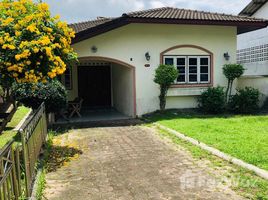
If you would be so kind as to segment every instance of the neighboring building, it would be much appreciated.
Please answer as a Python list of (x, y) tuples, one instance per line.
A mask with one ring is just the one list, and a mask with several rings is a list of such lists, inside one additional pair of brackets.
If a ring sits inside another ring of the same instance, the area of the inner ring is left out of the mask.
[[(246, 69), (245, 75), (240, 79), (238, 83), (240, 87), (247, 86), (251, 86), (259, 89), (264, 95), (263, 97), (268, 97), (268, 28), (264, 28), (259, 30), (258, 30), (247, 33), (242, 34), (238, 36), (238, 45), (237, 58), (238, 62), (244, 65)], [(253, 0), (240, 12), (239, 16), (246, 16), (258, 18), (263, 18), (268, 19), (268, 0)]]
[(267, 21), (248, 17), (221, 14), (165, 7), (161, 8), (129, 13), (117, 18), (99, 18), (95, 20), (69, 25), (77, 32), (72, 46), (78, 54), (80, 62), (79, 66), (71, 67), (65, 75), (65, 83), (69, 90), (69, 100), (79, 97), (84, 98), (84, 105), (94, 107), (110, 106), (115, 108), (126, 115), (134, 117), (159, 109), (159, 86), (153, 82), (156, 67), (161, 63), (176, 65), (181, 74), (168, 93), (167, 102), (167, 108), (192, 108), (197, 106), (196, 97), (209, 86), (226, 85), (226, 80), (222, 72), (223, 64), (236, 62), (237, 34), (259, 29), (267, 26)]

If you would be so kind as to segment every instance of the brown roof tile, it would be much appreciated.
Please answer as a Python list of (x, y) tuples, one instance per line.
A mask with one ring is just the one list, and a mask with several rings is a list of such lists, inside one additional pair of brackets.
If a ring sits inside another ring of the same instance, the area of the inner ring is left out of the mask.
[(183, 9), (167, 7), (162, 7), (164, 8), (159, 8), (127, 13), (124, 13), (121, 17), (113, 18), (100, 18), (95, 20), (71, 24), (69, 26), (74, 29), (76, 33), (76, 37), (73, 42), (75, 43), (83, 40), (114, 29), (131, 23), (145, 23), (180, 24), (190, 24), (211, 25), (234, 26), (238, 27), (238, 34), (263, 28), (268, 25), (268, 21), (264, 19), (259, 19), (246, 16), (238, 16), (218, 13), (214, 13), (194, 10)]
[(98, 18), (98, 19), (90, 21), (79, 22), (77, 23), (69, 24), (69, 27), (73, 28), (76, 33), (92, 28), (97, 26), (103, 24), (112, 20), (112, 18)]
[(183, 9), (167, 7), (163, 7), (163, 8), (152, 9), (143, 11), (131, 12), (124, 15), (133, 18), (153, 18), (170, 19), (191, 20), (200, 20), (221, 21), (228, 21), (247, 22), (255, 22), (266, 21), (263, 19), (258, 19), (250, 17), (244, 16), (239, 16), (231, 15), (220, 13), (216, 13), (200, 11), (195, 10)]

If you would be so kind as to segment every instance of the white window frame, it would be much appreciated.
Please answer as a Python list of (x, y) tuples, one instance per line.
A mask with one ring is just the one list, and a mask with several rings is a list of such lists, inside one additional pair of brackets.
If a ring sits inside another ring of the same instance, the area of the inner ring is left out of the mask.
[[(203, 56), (189, 55), (185, 56), (179, 55), (180, 56), (174, 55), (175, 56), (167, 55), (168, 56), (163, 56), (163, 60), (165, 65), (165, 60), (166, 58), (173, 59), (173, 64), (176, 69), (178, 69), (177, 60), (177, 58), (185, 58), (185, 82), (177, 82), (177, 80), (176, 78), (175, 84), (207, 84), (211, 83), (211, 56), (201, 55)], [(189, 79), (190, 72), (189, 71), (189, 59), (192, 58), (197, 58), (197, 81), (193, 82), (190, 82)], [(201, 58), (207, 58), (208, 60), (208, 73), (202, 73), (203, 74), (208, 74), (208, 81), (201, 81), (201, 62)]]
[[(198, 74), (199, 74), (198, 76), (199, 80), (198, 82), (202, 84), (209, 83), (211, 82), (211, 57), (209, 56), (197, 56), (199, 57), (198, 62), (199, 60), (199, 70)], [(208, 73), (201, 73), (201, 66), (202, 68), (201, 63), (201, 58), (208, 58)], [(208, 74), (208, 81), (201, 81), (201, 75), (204, 74)]]
[[(188, 79), (187, 83), (192, 84), (197, 84), (201, 81), (199, 79), (200, 77), (200, 66), (199, 68), (200, 64), (200, 58), (199, 60), (198, 56), (187, 56), (187, 66), (186, 66), (188, 70), (188, 74), (187, 75)], [(196, 63), (197, 73), (192, 73), (190, 73), (190, 64), (189, 60), (192, 58), (197, 59), (197, 65)], [(190, 81), (190, 75), (194, 75), (196, 74), (197, 78), (197, 81)]]

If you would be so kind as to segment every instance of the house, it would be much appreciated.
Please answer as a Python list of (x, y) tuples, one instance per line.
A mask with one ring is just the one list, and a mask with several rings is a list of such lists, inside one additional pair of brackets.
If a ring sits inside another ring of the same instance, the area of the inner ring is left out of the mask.
[(236, 63), (237, 35), (262, 28), (267, 27), (267, 21), (243, 16), (238, 16), (165, 7), (142, 11), (127, 13), (115, 18), (105, 18), (101, 17), (95, 20), (72, 24), (69, 25), (76, 31), (76, 37), (73, 42), (72, 46), (78, 54), (80, 62), (78, 66), (69, 67), (63, 79), (69, 91), (69, 99), (72, 100), (77, 97), (84, 98), (84, 107), (113, 107), (128, 116), (139, 116), (159, 109), (159, 87), (153, 81), (156, 67), (161, 63), (175, 65), (180, 72), (179, 76), (168, 92), (167, 103), (167, 108), (192, 108), (197, 106), (197, 98), (205, 88), (212, 86), (226, 85), (226, 80), (222, 73), (222, 68), (225, 63)]
[[(238, 62), (244, 65), (247, 70), (244, 75), (239, 81), (239, 86), (251, 86), (259, 89), (262, 93), (264, 98), (268, 96), (268, 28), (261, 29), (238, 35), (238, 47), (237, 56)], [(245, 16), (268, 19), (268, 0), (253, 0), (238, 14), (241, 16)]]

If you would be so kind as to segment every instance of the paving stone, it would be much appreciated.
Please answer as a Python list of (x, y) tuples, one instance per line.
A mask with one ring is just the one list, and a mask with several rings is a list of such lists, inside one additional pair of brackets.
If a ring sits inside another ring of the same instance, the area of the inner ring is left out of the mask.
[(64, 166), (54, 172), (48, 173), (46, 177), (47, 183), (47, 187), (45, 193), (45, 198), (51, 200), (107, 200), (162, 200), (211, 199), (215, 200), (220, 199), (233, 199), (238, 200), (243, 198), (239, 196), (229, 188), (223, 185), (206, 171), (206, 165), (203, 167), (197, 165), (191, 155), (182, 148), (177, 148), (176, 145), (166, 142), (156, 134), (154, 130), (147, 127), (137, 126), (131, 126), (127, 127), (118, 127), (100, 128), (78, 129), (57, 137), (62, 140), (61, 145), (67, 145), (71, 142), (77, 144), (82, 153), (78, 159), (72, 161), (66, 166)]

